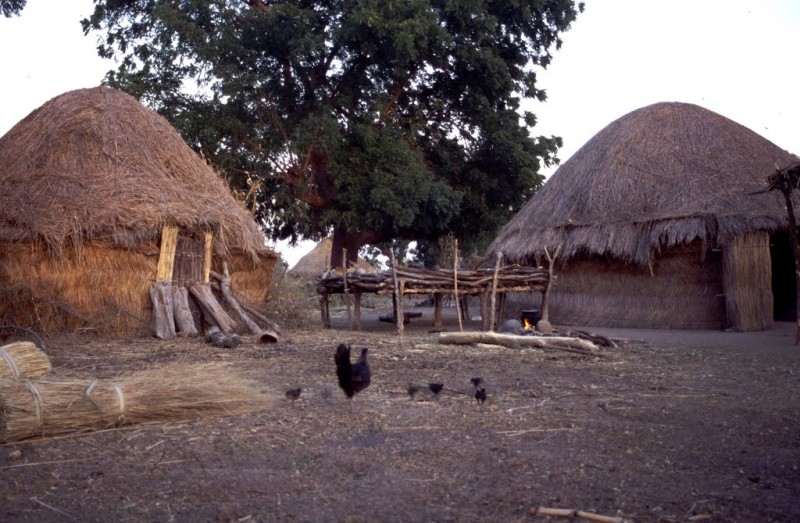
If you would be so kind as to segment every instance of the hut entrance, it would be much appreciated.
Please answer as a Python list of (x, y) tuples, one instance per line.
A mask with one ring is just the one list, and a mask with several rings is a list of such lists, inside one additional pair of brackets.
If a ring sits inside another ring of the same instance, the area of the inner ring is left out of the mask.
[(792, 251), (791, 242), (788, 231), (779, 231), (772, 234), (770, 244), (771, 265), (772, 273), (772, 290), (774, 298), (774, 321), (795, 321), (797, 305), (797, 300), (795, 278), (794, 255)]

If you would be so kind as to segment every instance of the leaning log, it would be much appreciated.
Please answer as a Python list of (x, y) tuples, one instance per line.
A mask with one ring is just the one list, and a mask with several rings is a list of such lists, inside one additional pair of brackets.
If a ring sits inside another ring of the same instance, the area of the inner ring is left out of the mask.
[(190, 293), (194, 296), (204, 313), (207, 323), (214, 322), (222, 332), (231, 332), (235, 330), (235, 323), (232, 319), (222, 307), (214, 296), (209, 283), (201, 283), (197, 282), (192, 284), (189, 288)]
[(178, 331), (182, 336), (192, 337), (197, 336), (199, 332), (195, 324), (193, 316), (189, 305), (188, 290), (184, 287), (180, 285), (175, 285), (172, 289), (172, 294), (175, 323)]
[(153, 306), (153, 332), (156, 337), (160, 339), (173, 339), (176, 335), (173, 308), (172, 283), (169, 281), (159, 281), (152, 284), (150, 290), (150, 294)]
[(599, 354), (599, 347), (593, 343), (579, 338), (549, 336), (545, 337), (539, 336), (512, 335), (493, 332), (440, 332), (438, 340), (440, 344), (472, 344), (481, 343), (499, 345), (510, 347), (517, 346), (547, 349), (577, 349), (590, 354)]
[(221, 274), (211, 271), (211, 275), (219, 281), (219, 287), (226, 305), (235, 312), (247, 327), (250, 332), (258, 337), (258, 342), (263, 343), (273, 343), (278, 341), (278, 334), (268, 329), (264, 330), (252, 319), (235, 298), (231, 286), (231, 277), (226, 262), (223, 262), (223, 273)]

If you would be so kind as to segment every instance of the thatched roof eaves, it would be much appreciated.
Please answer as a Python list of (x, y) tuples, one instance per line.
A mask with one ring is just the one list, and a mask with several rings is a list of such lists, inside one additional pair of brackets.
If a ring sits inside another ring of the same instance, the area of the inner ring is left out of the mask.
[(225, 256), (233, 249), (253, 255), (271, 253), (264, 245), (264, 236), (244, 206), (233, 197), (223, 180), (184, 141), (178, 132), (161, 116), (143, 106), (131, 95), (107, 87), (73, 90), (52, 99), (26, 117), (0, 139), (0, 242), (42, 242), (55, 254), (67, 243), (79, 244), (85, 240), (95, 240), (129, 248), (157, 239), (163, 225), (175, 225), (191, 233), (213, 232), (215, 253)]
[(680, 103), (659, 103), (632, 112), (609, 124), (563, 164), (500, 233), (489, 248), (489, 255), (501, 250), (508, 260), (518, 262), (544, 257), (545, 247), (551, 254), (559, 246), (561, 259), (577, 256), (607, 256), (642, 265), (648, 264), (659, 249), (701, 240), (714, 244), (738, 235), (758, 230), (774, 230), (786, 226), (786, 215), (780, 194), (752, 194), (766, 186), (766, 176), (777, 167), (798, 159), (740, 124), (696, 105)]

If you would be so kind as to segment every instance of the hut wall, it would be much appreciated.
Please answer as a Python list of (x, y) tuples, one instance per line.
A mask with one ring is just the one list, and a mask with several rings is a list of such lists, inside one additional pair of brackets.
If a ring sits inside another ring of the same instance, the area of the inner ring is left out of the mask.
[(766, 330), (774, 326), (773, 313), (772, 273), (769, 232), (757, 232), (737, 237), (723, 246), (723, 284), (727, 314), (727, 326), (733, 330), (744, 331)]
[(150, 320), (153, 313), (148, 291), (158, 263), (158, 247), (153, 245), (131, 250), (95, 243), (86, 243), (79, 247), (67, 246), (60, 257), (52, 257), (41, 244), (16, 243), (0, 245), (0, 317), (3, 321), (49, 333), (87, 330), (114, 335), (145, 335), (150, 333)]
[[(556, 279), (550, 299), (549, 320), (555, 325), (578, 325), (631, 328), (720, 329), (725, 325), (725, 303), (722, 287), (721, 253), (707, 250), (697, 242), (688, 246), (671, 249), (658, 256), (653, 266), (653, 273), (647, 268), (604, 259), (572, 260), (556, 265)], [(538, 308), (541, 304), (541, 293), (517, 293), (509, 296), (507, 304), (507, 318), (518, 318), (521, 309)]]
[[(262, 254), (256, 261), (247, 254), (234, 252), (232, 256), (227, 260), (228, 268), (231, 274), (231, 285), (238, 298), (246, 302), (255, 304), (264, 302), (267, 298), (268, 292), (277, 255), (270, 253)], [(222, 268), (215, 265), (214, 271), (222, 272)]]

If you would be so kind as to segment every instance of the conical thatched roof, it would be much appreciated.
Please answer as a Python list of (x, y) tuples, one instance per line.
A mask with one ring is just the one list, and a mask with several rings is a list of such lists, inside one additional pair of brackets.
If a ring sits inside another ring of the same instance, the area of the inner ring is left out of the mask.
[(754, 195), (750, 193), (765, 188), (767, 175), (797, 158), (750, 130), (720, 115), (696, 105), (681, 103), (658, 103), (632, 112), (609, 124), (563, 164), (524, 207), (502, 230), (489, 249), (491, 255), (500, 249), (509, 260), (520, 261), (543, 257), (545, 247), (552, 253), (560, 244), (559, 258), (564, 259), (579, 255), (605, 255), (644, 265), (651, 261), (655, 250), (704, 239), (712, 245), (754, 230), (774, 230), (786, 226), (787, 218), (782, 197), (775, 193)]
[(175, 225), (192, 232), (213, 230), (215, 253), (225, 255), (233, 248), (254, 255), (265, 250), (263, 236), (249, 213), (231, 194), (224, 182), (183, 140), (179, 134), (163, 117), (143, 106), (131, 95), (105, 87), (71, 91), (52, 99), (26, 117), (0, 139), (0, 242), (44, 242), (53, 253), (58, 253), (66, 243), (80, 244), (83, 240), (97, 240), (128, 248), (158, 238), (163, 224)]
[[(287, 273), (293, 276), (304, 279), (318, 278), (330, 267), (332, 244), (332, 238), (326, 238), (315, 246), (313, 250), (300, 259)], [(359, 258), (356, 266), (356, 270), (369, 273), (378, 272), (375, 268), (364, 260)]]

